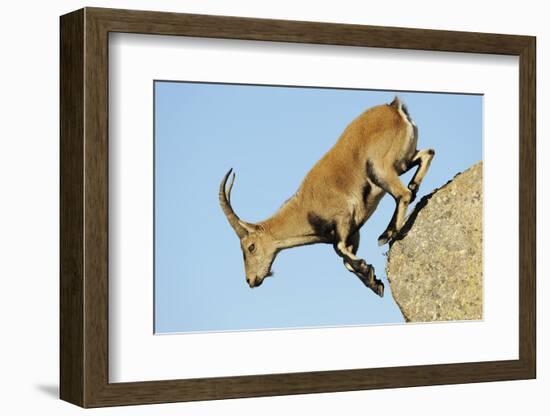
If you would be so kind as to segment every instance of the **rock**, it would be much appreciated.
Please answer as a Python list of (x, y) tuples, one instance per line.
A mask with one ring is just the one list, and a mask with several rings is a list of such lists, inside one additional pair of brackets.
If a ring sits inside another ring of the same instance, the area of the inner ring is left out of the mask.
[(482, 161), (465, 171), (457, 175), (445, 185), (422, 198), (409, 216), (402, 234), (390, 244), (386, 270), (392, 293), (407, 322), (418, 322), (460, 320), (482, 320), (482, 208), (483, 204), (482, 191)]

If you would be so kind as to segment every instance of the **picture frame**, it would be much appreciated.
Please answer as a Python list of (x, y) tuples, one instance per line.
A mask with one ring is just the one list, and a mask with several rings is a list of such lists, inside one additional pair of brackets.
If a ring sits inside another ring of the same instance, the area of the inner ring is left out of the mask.
[[(526, 379), (536, 378), (536, 74), (536, 38), (528, 36), (462, 32), (217, 16), (94, 8), (84, 8), (60, 17), (60, 358), (60, 399), (84, 407), (95, 407), (328, 392)], [(109, 209), (108, 152), (109, 32), (312, 44), (505, 55), (519, 56), (519, 189), (509, 191), (519, 193), (519, 270), (509, 272), (518, 274), (519, 294), (519, 359), (511, 360), (304, 372), (115, 383), (109, 382)]]

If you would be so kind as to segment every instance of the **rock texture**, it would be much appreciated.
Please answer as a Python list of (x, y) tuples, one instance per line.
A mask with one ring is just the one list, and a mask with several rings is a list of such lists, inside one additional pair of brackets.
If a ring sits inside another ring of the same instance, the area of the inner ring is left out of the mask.
[(393, 296), (407, 321), (412, 322), (442, 321), (449, 320), (478, 320), (482, 318), (482, 162), (479, 162), (418, 202), (408, 219), (401, 239), (396, 239), (391, 245), (388, 255), (386, 270)]

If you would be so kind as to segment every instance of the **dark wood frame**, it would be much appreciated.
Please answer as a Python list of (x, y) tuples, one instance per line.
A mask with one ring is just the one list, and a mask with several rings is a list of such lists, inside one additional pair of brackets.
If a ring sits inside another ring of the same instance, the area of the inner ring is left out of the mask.
[[(61, 161), (60, 272), (60, 395), (63, 400), (85, 407), (91, 407), (293, 394), (346, 391), (368, 389), (525, 379), (536, 378), (536, 249), (536, 149), (535, 145), (536, 105), (536, 38), (528, 36), (443, 31), (185, 14), (91, 8), (85, 8), (60, 17), (60, 56), (61, 76), (60, 105)], [(357, 46), (512, 55), (519, 56), (520, 74), (520, 137), (518, 148), (520, 158), (519, 281), (519, 360), (314, 372), (125, 383), (109, 383), (108, 376), (108, 38), (109, 32), (117, 32)]]

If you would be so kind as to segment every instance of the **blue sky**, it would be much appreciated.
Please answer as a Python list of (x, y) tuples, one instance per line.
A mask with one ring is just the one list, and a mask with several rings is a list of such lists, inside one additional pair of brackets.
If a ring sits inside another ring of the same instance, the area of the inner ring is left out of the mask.
[[(217, 194), (220, 181), (228, 168), (234, 168), (237, 175), (232, 194), (232, 204), (239, 217), (250, 222), (260, 221), (270, 216), (296, 191), (308, 170), (335, 142), (348, 123), (368, 107), (391, 102), (396, 92), (382, 91), (212, 84), (156, 81), (155, 89), (155, 332), (160, 333), (403, 323), (403, 319), (391, 295), (385, 274), (385, 256), (388, 246), (377, 247), (377, 239), (390, 220), (396, 203), (389, 195), (385, 196), (374, 214), (361, 230), (361, 242), (358, 255), (375, 266), (377, 276), (385, 282), (386, 292), (382, 300), (362, 284), (356, 276), (346, 270), (331, 246), (322, 244), (290, 249), (280, 253), (273, 266), (274, 276), (266, 279), (261, 287), (250, 290), (245, 280), (243, 260), (238, 240), (219, 207)], [(482, 158), (482, 96), (474, 95), (398, 92), (419, 128), (419, 148), (435, 148), (436, 156), (420, 190), (417, 200)], [(401, 178), (406, 184), (414, 172), (410, 172)]]

